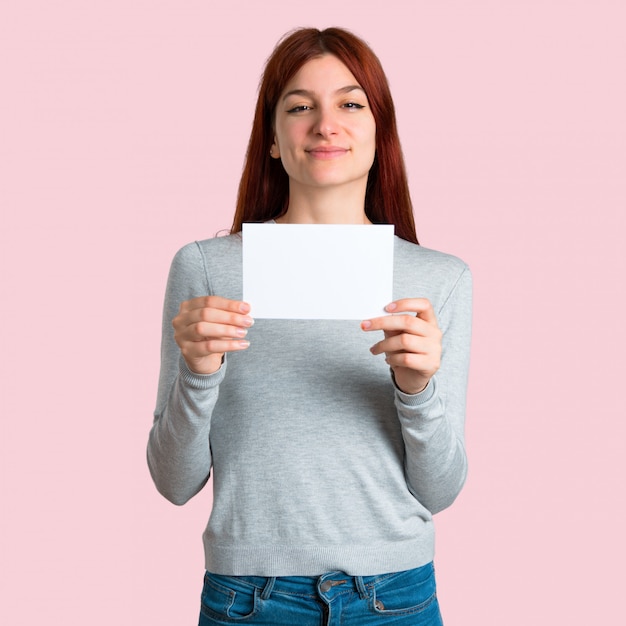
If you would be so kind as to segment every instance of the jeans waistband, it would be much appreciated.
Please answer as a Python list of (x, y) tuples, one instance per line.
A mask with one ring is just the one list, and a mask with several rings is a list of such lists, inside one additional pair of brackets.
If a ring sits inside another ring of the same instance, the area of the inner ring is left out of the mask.
[(278, 577), (246, 576), (238, 576), (234, 577), (224, 576), (225, 579), (234, 578), (241, 584), (257, 588), (261, 591), (261, 598), (268, 599), (272, 593), (279, 593), (312, 597), (324, 596), (328, 598), (347, 591), (357, 591), (362, 598), (368, 598), (371, 588), (383, 581), (398, 574), (397, 572), (371, 576), (351, 576), (339, 571), (327, 573), (321, 576), (300, 576)]

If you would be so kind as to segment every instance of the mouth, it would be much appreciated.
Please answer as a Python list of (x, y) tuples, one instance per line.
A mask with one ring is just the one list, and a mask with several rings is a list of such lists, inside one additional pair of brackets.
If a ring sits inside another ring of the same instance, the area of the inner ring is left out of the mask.
[(348, 149), (343, 148), (335, 146), (320, 146), (306, 151), (311, 157), (318, 159), (331, 159), (343, 156), (348, 152)]

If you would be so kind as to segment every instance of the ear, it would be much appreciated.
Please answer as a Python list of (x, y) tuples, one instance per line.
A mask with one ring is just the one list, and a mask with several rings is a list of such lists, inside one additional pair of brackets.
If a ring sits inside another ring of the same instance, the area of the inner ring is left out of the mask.
[(274, 140), (270, 149), (270, 156), (275, 159), (279, 159), (280, 157), (280, 151), (277, 144), (276, 139), (275, 137)]

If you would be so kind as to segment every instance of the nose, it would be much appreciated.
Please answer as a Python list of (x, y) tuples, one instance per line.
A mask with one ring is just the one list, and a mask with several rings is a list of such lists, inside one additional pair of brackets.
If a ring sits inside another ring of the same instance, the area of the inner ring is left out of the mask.
[(316, 135), (324, 137), (329, 137), (338, 133), (338, 124), (335, 113), (330, 107), (319, 107), (313, 130)]

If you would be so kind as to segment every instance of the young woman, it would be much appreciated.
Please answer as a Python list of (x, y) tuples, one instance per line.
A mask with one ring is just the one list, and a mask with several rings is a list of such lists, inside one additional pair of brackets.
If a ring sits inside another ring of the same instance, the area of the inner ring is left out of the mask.
[[(275, 626), (338, 624), (441, 624), (432, 562), (434, 549), (433, 515), (453, 503), (465, 480), (464, 420), (471, 319), (471, 279), (467, 266), (457, 258), (418, 246), (391, 95), (378, 59), (363, 41), (343, 29), (299, 29), (282, 40), (270, 57), (263, 76), (231, 235), (184, 246), (174, 258), (167, 286), (158, 402), (148, 447), (148, 463), (157, 488), (168, 500), (181, 505), (200, 491), (213, 471), (214, 489), (213, 508), (204, 536), (206, 570), (199, 625), (236, 623)], [(394, 301), (386, 305), (387, 315), (361, 322), (310, 320), (253, 320), (254, 311), (242, 298), (242, 222), (317, 224), (395, 224)]]

